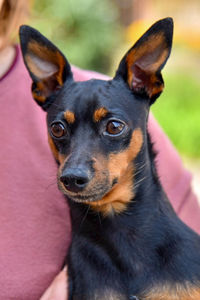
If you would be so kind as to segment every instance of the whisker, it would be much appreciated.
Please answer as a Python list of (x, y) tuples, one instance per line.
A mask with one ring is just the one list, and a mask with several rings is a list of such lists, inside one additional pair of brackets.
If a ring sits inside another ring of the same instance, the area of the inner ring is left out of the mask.
[(137, 170), (134, 174), (134, 176), (136, 176), (141, 173), (144, 169), (146, 165), (146, 163), (145, 163), (138, 168), (137, 169)]
[(55, 185), (56, 187), (57, 185), (57, 181), (53, 181), (53, 182), (48, 184), (45, 188), (45, 192), (46, 191), (51, 187)]
[(90, 208), (90, 206), (89, 204), (86, 210), (86, 213), (84, 215), (82, 220), (80, 224), (80, 230), (81, 228), (81, 227), (83, 224), (86, 218)]
[(142, 182), (148, 177), (146, 176), (143, 177), (137, 181), (135, 181), (134, 186), (134, 188), (137, 188), (141, 183)]
[(98, 210), (98, 216), (100, 227), (102, 227), (101, 216), (100, 217), (100, 212)]

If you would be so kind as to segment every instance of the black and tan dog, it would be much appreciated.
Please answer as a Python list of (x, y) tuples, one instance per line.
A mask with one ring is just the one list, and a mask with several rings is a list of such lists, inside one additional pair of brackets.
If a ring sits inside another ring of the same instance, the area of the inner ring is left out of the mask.
[(49, 41), (37, 31), (27, 26), (22, 26), (20, 31), (21, 45), (25, 63), (33, 81), (32, 88), (33, 98), (47, 113), (47, 121), (50, 147), (59, 165), (58, 178), (58, 185), (68, 199), (71, 210), (72, 228), (72, 241), (67, 260), (69, 271), (69, 300), (129, 300), (133, 299), (148, 300), (200, 300), (200, 237), (179, 220), (168, 201), (157, 176), (151, 142), (147, 130), (147, 123), (150, 106), (162, 92), (164, 86), (161, 71), (169, 56), (171, 49), (173, 30), (173, 19), (167, 18), (156, 22), (136, 43), (128, 52), (121, 61), (115, 76), (112, 80), (92, 80), (81, 82), (74, 82), (69, 63), (61, 52)]

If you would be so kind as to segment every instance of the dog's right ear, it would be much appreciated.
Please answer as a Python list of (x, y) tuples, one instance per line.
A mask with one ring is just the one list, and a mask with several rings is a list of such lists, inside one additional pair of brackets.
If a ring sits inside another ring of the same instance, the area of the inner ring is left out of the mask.
[(152, 104), (161, 93), (164, 87), (164, 82), (162, 76), (161, 71), (166, 63), (170, 54), (172, 45), (173, 29), (173, 22), (172, 18), (166, 18), (161, 20), (160, 20), (151, 26), (133, 46), (125, 55), (122, 59), (118, 68), (115, 78), (122, 78), (127, 84), (127, 85), (134, 93), (144, 97), (149, 100), (149, 103)]
[(52, 102), (53, 96), (58, 89), (60, 89), (66, 80), (72, 80), (73, 78), (70, 65), (64, 56), (57, 47), (53, 44), (39, 32), (29, 26), (24, 25), (20, 27), (20, 40), (23, 57), (26, 66), (33, 81), (32, 87), (32, 91), (33, 97), (40, 106), (45, 110), (49, 107)]

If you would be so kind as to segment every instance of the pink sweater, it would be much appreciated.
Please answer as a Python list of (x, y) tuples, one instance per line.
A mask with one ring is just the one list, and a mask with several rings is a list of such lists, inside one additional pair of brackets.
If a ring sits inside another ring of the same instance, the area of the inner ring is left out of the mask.
[[(0, 300), (37, 300), (48, 286), (61, 268), (70, 240), (70, 229), (69, 212), (65, 199), (57, 189), (56, 180), (56, 173), (57, 167), (48, 146), (45, 119), (45, 113), (32, 100), (30, 89), (31, 81), (22, 61), (21, 55), (18, 50), (18, 56), (8, 74), (1, 79), (0, 86), (0, 201)], [(191, 177), (189, 173), (183, 169), (179, 156), (152, 116), (150, 116), (149, 128), (156, 148), (159, 152), (157, 157), (159, 174), (164, 187), (175, 209), (183, 220), (195, 230), (200, 232), (200, 210), (195, 197), (192, 193), (190, 185)], [(75, 80), (86, 80), (92, 77), (102, 78), (102, 75), (73, 68)]]

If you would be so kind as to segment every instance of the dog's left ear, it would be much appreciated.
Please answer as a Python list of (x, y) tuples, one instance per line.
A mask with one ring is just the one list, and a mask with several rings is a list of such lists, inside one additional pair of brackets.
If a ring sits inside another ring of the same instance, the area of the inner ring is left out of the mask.
[(170, 18), (166, 18), (157, 22), (153, 25), (147, 31), (135, 44), (127, 53), (123, 58), (120, 63), (119, 67), (116, 73), (115, 79), (120, 76), (126, 81), (130, 89), (135, 93), (148, 98), (150, 100), (150, 104), (152, 104), (160, 94), (164, 87), (164, 83), (162, 78), (161, 71), (165, 64), (169, 56), (171, 51), (173, 32), (173, 20)]
[(32, 91), (33, 97), (40, 106), (45, 110), (50, 106), (52, 101), (52, 97), (58, 89), (60, 89), (66, 80), (72, 79), (72, 75), (71, 68), (68, 62), (65, 57), (58, 48), (45, 37), (41, 33), (35, 29), (29, 26), (24, 25), (20, 27), (20, 40), (22, 52), (25, 64), (33, 81), (32, 86)]

